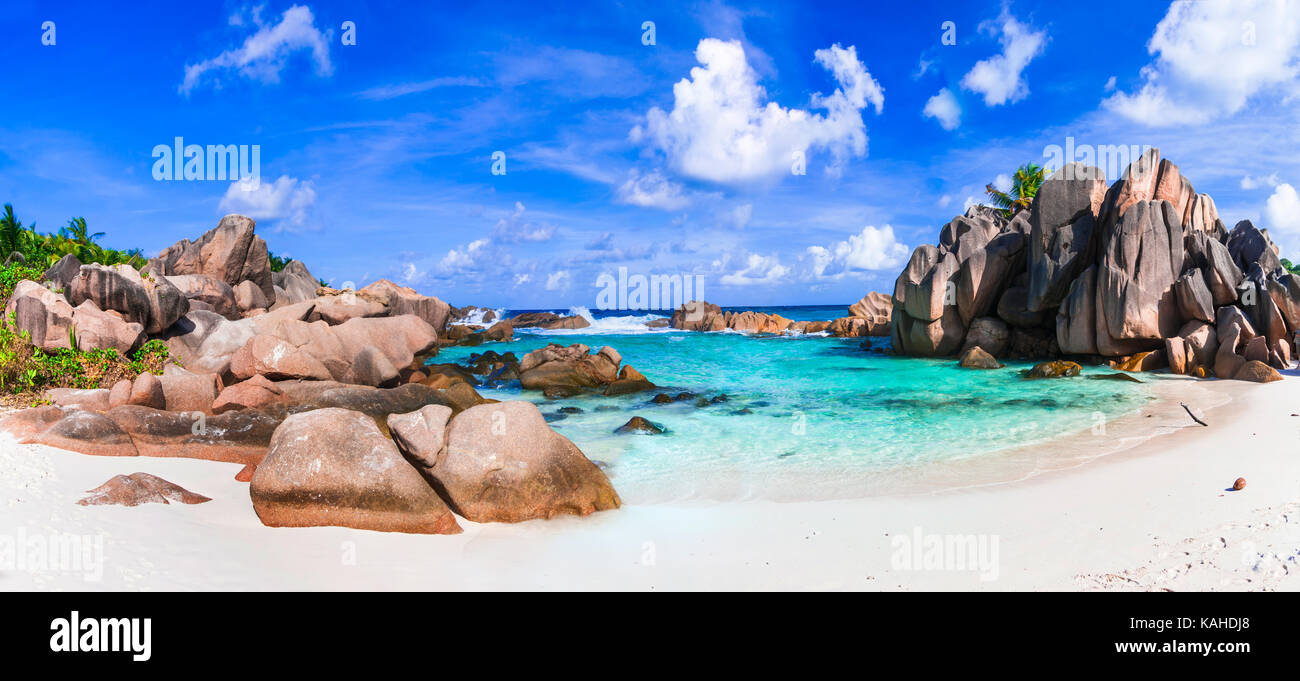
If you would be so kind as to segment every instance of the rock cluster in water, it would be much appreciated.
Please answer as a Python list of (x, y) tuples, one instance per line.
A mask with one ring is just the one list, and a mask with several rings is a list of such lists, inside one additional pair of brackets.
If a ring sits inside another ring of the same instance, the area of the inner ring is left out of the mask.
[(885, 294), (871, 292), (848, 308), (848, 316), (826, 321), (794, 321), (777, 314), (748, 311), (733, 312), (722, 310), (720, 306), (702, 301), (692, 301), (675, 310), (667, 324), (672, 328), (694, 331), (721, 331), (728, 330), (754, 334), (802, 333), (825, 333), (839, 337), (889, 336), (891, 320), (891, 300)]
[(1108, 187), (1100, 169), (1076, 163), (1061, 168), (1042, 184), (1029, 208), (1008, 219), (987, 207), (975, 206), (943, 227), (937, 244), (917, 247), (896, 281), (892, 298), (892, 344), (897, 353), (916, 356), (941, 356), (964, 353), (977, 346), (994, 357), (1052, 358), (1061, 356), (1100, 357), (1137, 371), (1168, 367), (1175, 373), (1253, 380), (1276, 380), (1276, 370), (1290, 366), (1294, 353), (1294, 334), (1300, 330), (1300, 278), (1284, 269), (1268, 233), (1246, 220), (1227, 230), (1210, 195), (1197, 193), (1175, 165), (1151, 148), (1129, 166), (1123, 178)]

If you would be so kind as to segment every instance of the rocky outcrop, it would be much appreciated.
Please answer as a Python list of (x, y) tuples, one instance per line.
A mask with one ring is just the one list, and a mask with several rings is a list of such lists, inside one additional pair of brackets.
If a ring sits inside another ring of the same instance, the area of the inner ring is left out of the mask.
[(1251, 359), (1282, 370), (1296, 358), (1295, 335), (1300, 329), (1300, 278), (1282, 269), (1278, 249), (1265, 231), (1244, 220), (1228, 232), (1211, 197), (1197, 193), (1175, 164), (1149, 148), (1108, 189), (1099, 169), (1074, 163), (1058, 170), (1041, 185), (1030, 207), (1006, 222), (974, 208), (942, 228), (937, 245), (918, 246), (895, 282), (891, 336), (895, 352), (923, 356), (947, 355), (979, 346), (994, 356), (1049, 358), (1061, 355), (1110, 359), (1122, 364), (1137, 361), (1149, 370), (1154, 361), (1176, 373), (1231, 378)]
[(605, 396), (615, 396), (636, 393), (654, 389), (656, 386), (648, 380), (638, 371), (629, 365), (624, 365), (620, 371), (618, 377), (608, 385), (604, 392)]
[(74, 308), (63, 296), (29, 280), (19, 281), (5, 308), (5, 316), (13, 315), (18, 332), (26, 332), (32, 345), (47, 351), (70, 348), (74, 338), (78, 348), (83, 350), (112, 348), (124, 356), (138, 347), (145, 338), (144, 327), (141, 323), (127, 321), (117, 314), (101, 311), (92, 300), (86, 300)]
[(73, 254), (66, 254), (47, 270), (42, 276), (52, 289), (60, 291), (65, 291), (70, 282), (79, 274), (82, 263)]
[(173, 502), (184, 504), (199, 504), (212, 500), (208, 497), (194, 493), (159, 477), (146, 473), (139, 472), (128, 475), (117, 475), (102, 485), (89, 491), (89, 495), (76, 503), (83, 506), (96, 505), (119, 505), (131, 507), (149, 503), (169, 504)]
[(462, 531), (446, 504), (370, 418), (360, 412), (332, 408), (291, 415), (274, 431), (267, 454), (254, 471), (249, 489), (254, 509), (263, 524), (274, 527), (340, 526), (379, 531), (433, 534), (454, 534)]
[(212, 414), (219, 414), (240, 409), (260, 409), (283, 403), (284, 393), (275, 383), (261, 375), (254, 375), (246, 380), (223, 388), (211, 405)]
[(724, 311), (718, 306), (708, 302), (692, 301), (684, 304), (673, 312), (666, 325), (671, 328), (693, 331), (720, 331), (729, 330), (748, 334), (815, 333), (825, 331), (838, 336), (863, 336), (888, 335), (889, 323), (889, 313), (880, 314), (873, 305), (878, 305), (878, 299), (873, 297), (882, 294), (871, 294), (849, 309), (865, 312), (863, 316), (852, 316), (831, 321), (794, 321), (777, 314), (749, 311)]
[(883, 317), (886, 322), (892, 313), (892, 302), (887, 294), (872, 291), (857, 302), (848, 307), (847, 312), (848, 317), (864, 317), (878, 320)]
[(217, 227), (205, 233), (194, 242), (184, 239), (162, 251), (150, 262), (157, 267), (159, 273), (169, 277), (179, 275), (203, 275), (222, 282), (232, 289), (243, 281), (250, 281), (258, 287), (266, 300), (273, 300), (275, 296), (267, 246), (264, 240), (254, 234), (255, 222), (246, 216), (232, 214), (222, 218)]
[(165, 276), (165, 280), (179, 291), (187, 299), (189, 309), (213, 312), (225, 318), (234, 320), (239, 319), (242, 315), (233, 290), (229, 285), (217, 278), (201, 274)]
[[(569, 440), (549, 428), (537, 407), (528, 402), (515, 401), (475, 406), (453, 417), (446, 430), (445, 445), (433, 464), (421, 470), (457, 513), (475, 522), (517, 522), (566, 514), (581, 515), (618, 508), (621, 502), (604, 473)], [(402, 433), (397, 442), (405, 444), (407, 456), (424, 464), (439, 446), (430, 425), (438, 423), (438, 413), (422, 419), (390, 419), (390, 428)], [(411, 440), (423, 443), (412, 447)]]
[(270, 299), (274, 306), (279, 306), (299, 303), (313, 299), (317, 297), (317, 290), (320, 284), (318, 278), (312, 275), (303, 262), (296, 260), (291, 260), (281, 271), (272, 273), (274, 297)]
[(694, 331), (721, 331), (726, 329), (725, 317), (723, 312), (719, 306), (703, 301), (691, 301), (684, 304), (671, 315), (669, 322), (671, 328)]
[(549, 330), (558, 329), (578, 329), (590, 327), (590, 322), (585, 318), (578, 315), (563, 316), (550, 312), (532, 312), (530, 313), (522, 313), (513, 317), (508, 320), (514, 328), (540, 328)]
[(622, 357), (612, 348), (605, 346), (593, 355), (587, 345), (575, 344), (566, 347), (553, 343), (527, 354), (519, 362), (519, 378), (522, 388), (532, 390), (543, 390), (556, 387), (580, 390), (607, 386), (617, 378)]
[(445, 332), (450, 314), (450, 306), (438, 298), (419, 294), (412, 289), (398, 285), (383, 278), (356, 292), (357, 296), (377, 301), (385, 307), (389, 316), (413, 315), (424, 321), (438, 333)]
[(1031, 206), (1028, 267), (1029, 277), (1028, 308), (1034, 311), (1055, 311), (1068, 292), (1071, 283), (1091, 262), (1093, 251), (1092, 237), (1106, 191), (1104, 173), (1098, 168), (1080, 163), (1070, 163), (1055, 172), (1040, 187)]

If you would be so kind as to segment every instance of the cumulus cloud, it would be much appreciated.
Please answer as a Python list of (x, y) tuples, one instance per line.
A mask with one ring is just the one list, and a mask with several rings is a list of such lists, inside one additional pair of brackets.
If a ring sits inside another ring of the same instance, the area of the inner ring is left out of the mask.
[(883, 106), (883, 89), (857, 57), (856, 48), (836, 45), (814, 52), (815, 61), (830, 72), (839, 86), (831, 95), (813, 94), (809, 106), (825, 109), (825, 115), (772, 103), (747, 60), (741, 42), (703, 39), (694, 53), (701, 66), (691, 68), (690, 75), (673, 86), (674, 108), (668, 113), (656, 107), (647, 112), (645, 123), (632, 129), (631, 139), (662, 151), (675, 171), (695, 179), (727, 184), (740, 184), (774, 179), (791, 170), (796, 155), (822, 149), (832, 156), (827, 171), (837, 173), (849, 157), (866, 154), (867, 138), (861, 111), (871, 105), (879, 112)]
[[(332, 71), (328, 45), (332, 37), (332, 31), (321, 31), (315, 27), (313, 14), (307, 6), (294, 5), (283, 13), (278, 23), (271, 25), (264, 24), (258, 11), (254, 11), (251, 18), (258, 30), (246, 38), (240, 47), (225, 51), (216, 56), (185, 67), (184, 78), (177, 91), (186, 96), (206, 77), (217, 87), (222, 86), (218, 74), (231, 69), (245, 78), (266, 83), (276, 83), (291, 54), (300, 50), (308, 50), (317, 74), (328, 77)], [(243, 26), (242, 19), (230, 21), (233, 26)]]
[(219, 211), (226, 213), (239, 213), (257, 220), (278, 220), (277, 228), (287, 228), (291, 230), (300, 230), (310, 228), (313, 211), (317, 196), (313, 183), (309, 181), (302, 181), (283, 175), (271, 183), (261, 181), (254, 187), (241, 181), (232, 182), (219, 203)]
[(440, 274), (446, 275), (456, 273), (462, 273), (474, 271), (478, 265), (478, 258), (487, 252), (489, 241), (485, 238), (475, 240), (460, 248), (453, 248), (439, 261), (437, 268)]
[(568, 291), (572, 280), (570, 272), (566, 270), (559, 270), (548, 275), (545, 285), (545, 290), (550, 291)]
[(413, 285), (422, 281), (425, 277), (426, 273), (418, 268), (416, 264), (412, 262), (407, 262), (404, 267), (401, 276), (404, 284)]
[(523, 242), (540, 242), (550, 240), (555, 232), (555, 226), (547, 224), (535, 224), (524, 217), (526, 207), (520, 202), (516, 201), (514, 210), (509, 216), (501, 218), (496, 224), (493, 231), (493, 237), (499, 241), (512, 243)]
[(1276, 187), (1280, 182), (1278, 173), (1273, 173), (1266, 177), (1258, 178), (1247, 175), (1242, 178), (1240, 182), (1240, 187), (1245, 190), (1254, 190), (1265, 186), (1270, 187)]
[(1300, 73), (1300, 3), (1287, 0), (1207, 0), (1200, 2), (1173, 2), (1146, 47), (1155, 59), (1141, 70), (1142, 84), (1135, 92), (1118, 92), (1103, 101), (1107, 107), (1135, 121), (1152, 126), (1201, 124), (1241, 111), (1251, 97), (1272, 91), (1287, 96), (1295, 95), (1297, 78)]
[(1002, 49), (1000, 54), (980, 61), (962, 78), (961, 85), (965, 89), (982, 94), (986, 106), (997, 106), (1021, 100), (1029, 94), (1028, 84), (1022, 73), (1028, 64), (1043, 51), (1047, 38), (1045, 31), (1034, 31), (1028, 26), (1016, 20), (1004, 7), (1001, 16), (995, 21), (984, 24), (981, 28), (998, 36)]
[(1300, 235), (1300, 196), (1292, 185), (1285, 183), (1278, 185), (1267, 201), (1265, 213), (1268, 228), (1290, 235)]
[(849, 236), (847, 240), (834, 243), (830, 247), (812, 246), (806, 250), (812, 261), (812, 278), (838, 278), (857, 272), (883, 270), (896, 270), (906, 262), (910, 253), (908, 246), (898, 242), (890, 225), (880, 228), (865, 226), (861, 233)]
[(532, 276), (526, 273), (514, 275), (513, 288), (517, 288), (520, 286), (530, 283), (532, 280)]
[(616, 190), (616, 200), (625, 204), (665, 210), (676, 210), (684, 207), (690, 203), (681, 185), (673, 182), (657, 170), (643, 174), (635, 168), (629, 172), (628, 180)]
[[(751, 252), (746, 259), (744, 267), (734, 272), (725, 275), (720, 278), (720, 282), (724, 285), (744, 285), (777, 283), (786, 277), (791, 270), (780, 263), (777, 255), (766, 256)], [(714, 264), (725, 268), (727, 260), (722, 260)]]
[(954, 94), (948, 88), (944, 88), (929, 99), (923, 109), (923, 114), (928, 117), (935, 118), (943, 129), (948, 130), (956, 129), (960, 125), (962, 110)]

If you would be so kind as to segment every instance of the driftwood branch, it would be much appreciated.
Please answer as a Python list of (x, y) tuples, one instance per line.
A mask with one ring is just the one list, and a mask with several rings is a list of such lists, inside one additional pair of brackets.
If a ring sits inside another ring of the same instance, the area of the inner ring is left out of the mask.
[(1197, 423), (1203, 426), (1208, 427), (1208, 423), (1204, 422), (1193, 413), (1189, 406), (1184, 403), (1179, 403), (1185, 410), (1192, 419)]

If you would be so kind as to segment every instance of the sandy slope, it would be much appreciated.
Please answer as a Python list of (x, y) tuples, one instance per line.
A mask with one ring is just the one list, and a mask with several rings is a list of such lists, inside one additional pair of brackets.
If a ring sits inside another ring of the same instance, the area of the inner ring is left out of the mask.
[[(454, 537), (394, 535), (337, 528), (274, 529), (261, 526), (251, 508), (246, 484), (233, 481), (238, 465), (180, 459), (91, 457), (43, 447), (0, 442), (0, 539), (71, 533), (103, 537), (102, 576), (88, 580), (84, 570), (0, 569), (0, 589), (638, 589), (796, 589), (961, 590), (1090, 589), (1300, 589), (1300, 415), (1300, 377), (1290, 371), (1288, 380), (1263, 386), (1226, 381), (1199, 382), (1200, 393), (1175, 386), (1197, 406), (1232, 401), (1207, 411), (1208, 429), (1193, 424), (1176, 402), (1162, 401), (1100, 435), (1086, 434), (1009, 456), (1038, 462), (1075, 462), (1132, 442), (1132, 435), (1162, 433), (1116, 454), (1003, 484), (983, 484), (955, 491), (849, 500), (788, 503), (755, 501), (635, 506), (586, 518), (497, 525), (462, 522), (467, 532)], [(198, 506), (80, 507), (74, 502), (115, 473), (150, 472), (215, 500)], [(938, 559), (957, 555), (928, 549), (928, 543), (968, 536), (985, 551), (983, 567)], [(1225, 491), (1238, 476), (1249, 480), (1244, 492)], [(978, 479), (999, 465), (984, 460)], [(916, 569), (909, 569), (904, 557), (920, 558)]]

